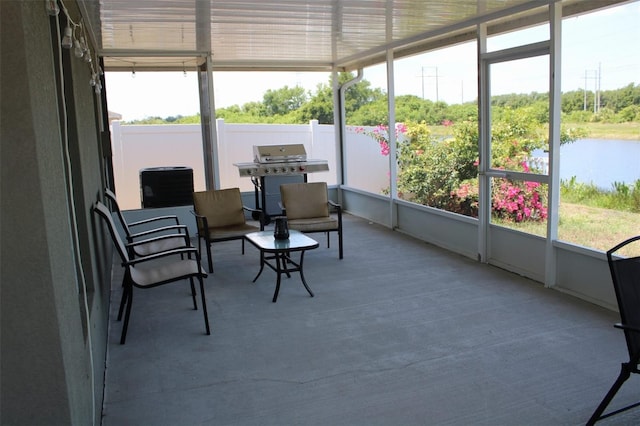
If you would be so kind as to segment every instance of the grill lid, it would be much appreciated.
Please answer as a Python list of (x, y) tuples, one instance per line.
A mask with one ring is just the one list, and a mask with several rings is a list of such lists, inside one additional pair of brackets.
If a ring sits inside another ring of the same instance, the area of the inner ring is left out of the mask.
[(305, 161), (307, 158), (305, 148), (303, 144), (291, 144), (289, 145), (253, 146), (254, 158), (254, 163), (294, 162)]

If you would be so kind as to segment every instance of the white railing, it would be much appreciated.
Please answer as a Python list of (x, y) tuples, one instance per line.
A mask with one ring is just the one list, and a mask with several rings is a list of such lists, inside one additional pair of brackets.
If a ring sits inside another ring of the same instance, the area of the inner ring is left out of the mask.
[[(111, 126), (115, 185), (121, 207), (127, 210), (141, 208), (140, 173), (142, 169), (158, 167), (189, 167), (193, 169), (195, 190), (205, 190), (203, 150), (200, 124), (184, 125), (123, 125), (119, 122), (113, 122)], [(309, 181), (324, 181), (331, 185), (337, 184), (337, 168), (336, 139), (333, 125), (323, 125), (314, 120), (306, 125), (254, 124), (227, 124), (221, 119), (216, 122), (217, 127), (220, 188), (238, 187), (243, 191), (253, 191), (254, 187), (249, 178), (240, 178), (235, 163), (252, 161), (253, 145), (304, 144), (308, 159), (323, 159), (329, 162), (329, 172), (311, 173), (308, 177)], [(348, 131), (345, 154), (348, 172), (345, 176), (347, 183), (357, 188), (377, 193), (388, 186), (388, 158), (380, 155), (378, 145), (367, 136)]]

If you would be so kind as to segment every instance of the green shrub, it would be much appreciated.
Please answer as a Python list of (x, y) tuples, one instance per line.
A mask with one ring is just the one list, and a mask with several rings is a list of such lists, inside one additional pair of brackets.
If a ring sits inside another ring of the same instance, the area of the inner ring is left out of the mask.
[[(477, 120), (469, 120), (456, 123), (446, 120), (445, 126), (452, 125), (451, 137), (443, 139), (434, 136), (425, 121), (418, 123), (412, 122), (396, 125), (397, 157), (398, 166), (397, 179), (398, 196), (405, 200), (474, 217), (478, 214), (478, 156), (479, 141)], [(499, 112), (492, 122), (492, 167), (528, 173), (542, 171), (533, 169), (530, 159), (532, 151), (549, 147), (547, 125), (540, 120), (542, 114), (540, 104), (515, 110), (507, 107), (494, 108)], [(495, 178), (492, 187), (492, 210), (495, 217), (504, 221), (521, 222), (547, 220), (547, 187), (536, 182), (514, 181)], [(382, 155), (388, 155), (390, 150), (388, 143), (388, 130), (386, 126), (380, 125), (370, 131), (358, 126), (355, 132), (367, 134), (380, 145)], [(563, 129), (561, 133), (561, 144), (571, 142), (584, 133), (579, 129)], [(570, 185), (582, 189), (574, 180)]]
[(595, 207), (640, 213), (640, 179), (635, 181), (633, 185), (617, 182), (612, 183), (612, 190), (604, 190), (599, 188), (593, 184), (578, 183), (575, 176), (567, 181), (561, 180), (561, 190), (560, 194), (563, 201), (570, 203), (579, 204)]
[(623, 108), (618, 114), (621, 122), (627, 122), (640, 121), (640, 105), (630, 105)]

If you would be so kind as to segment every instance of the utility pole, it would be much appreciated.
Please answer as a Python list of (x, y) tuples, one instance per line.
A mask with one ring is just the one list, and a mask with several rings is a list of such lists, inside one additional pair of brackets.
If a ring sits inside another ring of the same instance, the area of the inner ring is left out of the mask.
[(597, 112), (601, 111), (600, 110), (601, 92), (601, 63), (599, 62), (598, 72), (597, 79), (597, 103), (596, 101), (597, 107)]
[(587, 87), (587, 70), (585, 70), (584, 82), (583, 97), (583, 111), (586, 111), (587, 103), (586, 93)]
[[(421, 76), (422, 90), (422, 98), (424, 101), (425, 97), (425, 90), (424, 81), (425, 77), (435, 77), (436, 91), (436, 102), (440, 101), (439, 100), (439, 82), (438, 67), (428, 67), (422, 66), (421, 69), (421, 73), (420, 78)], [(429, 69), (427, 68), (431, 68), (435, 69), (435, 75), (425, 75), (425, 69)]]
[(436, 87), (436, 102), (440, 101), (439, 100), (439, 86), (438, 73), (438, 69), (439, 68), (435, 67), (435, 71)]
[[(598, 88), (599, 70), (585, 70), (584, 81), (585, 79), (584, 91), (583, 110), (586, 111), (587, 109), (587, 84), (588, 86), (587, 79), (594, 79), (594, 113), (597, 113), (596, 106), (599, 101), (595, 98), (598, 96)], [(591, 72), (593, 75), (591, 76)]]

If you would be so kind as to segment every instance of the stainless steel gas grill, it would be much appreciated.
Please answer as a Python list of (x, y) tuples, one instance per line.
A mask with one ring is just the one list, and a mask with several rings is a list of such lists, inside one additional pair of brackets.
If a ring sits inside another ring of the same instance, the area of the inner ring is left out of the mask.
[(253, 146), (254, 156), (254, 161), (245, 163), (236, 163), (241, 177), (261, 177), (277, 175), (303, 175), (308, 173), (325, 171), (329, 171), (328, 162), (325, 160), (308, 160), (304, 146), (301, 144), (293, 144), (291, 145), (259, 146)]
[(288, 144), (290, 145), (253, 146), (254, 162), (235, 163), (241, 177), (250, 177), (255, 188), (255, 207), (262, 210), (264, 223), (269, 224), (271, 215), (280, 215), (279, 202), (280, 198), (279, 189), (280, 184), (307, 181), (307, 173), (329, 171), (327, 160), (307, 159), (306, 151), (303, 144)]

